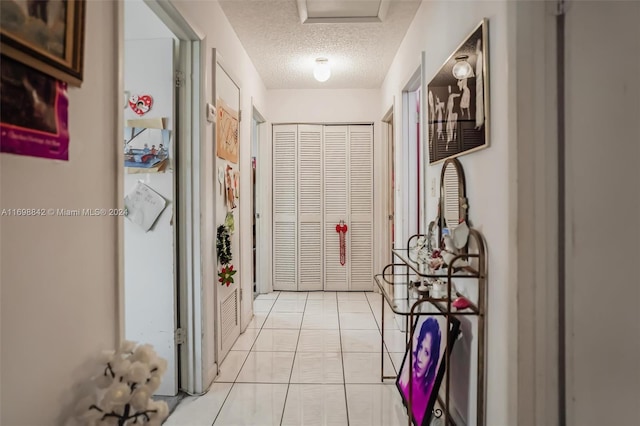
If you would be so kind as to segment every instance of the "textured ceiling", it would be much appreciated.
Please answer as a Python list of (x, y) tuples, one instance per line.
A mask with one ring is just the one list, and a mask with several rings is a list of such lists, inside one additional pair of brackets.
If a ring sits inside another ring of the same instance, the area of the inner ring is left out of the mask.
[[(295, 0), (220, 0), (221, 6), (268, 89), (349, 88), (379, 88), (402, 40), (420, 4), (420, 0), (392, 0), (384, 21), (376, 23), (301, 24)], [(326, 57), (330, 61), (332, 74), (330, 79), (323, 83), (317, 82), (312, 74), (316, 57)]]

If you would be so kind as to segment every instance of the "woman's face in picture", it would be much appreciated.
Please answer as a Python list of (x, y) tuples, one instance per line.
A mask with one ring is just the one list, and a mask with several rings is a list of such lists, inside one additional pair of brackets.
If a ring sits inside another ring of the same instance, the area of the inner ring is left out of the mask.
[(423, 343), (420, 347), (416, 354), (416, 365), (417, 367), (416, 372), (417, 376), (422, 377), (426, 375), (428, 368), (430, 362), (431, 356), (430, 350), (432, 342), (432, 334), (427, 332), (425, 339)]

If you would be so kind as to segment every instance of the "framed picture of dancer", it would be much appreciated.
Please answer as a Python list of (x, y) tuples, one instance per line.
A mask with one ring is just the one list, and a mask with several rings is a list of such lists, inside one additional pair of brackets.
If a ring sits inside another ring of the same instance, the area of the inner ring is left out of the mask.
[[(408, 402), (411, 396), (411, 418), (413, 426), (428, 426), (430, 421), (440, 386), (445, 373), (445, 367), (446, 333), (447, 321), (444, 316), (438, 316), (420, 315), (414, 326), (413, 345), (407, 349), (396, 383), (397, 387), (401, 394), (404, 404), (408, 407)], [(460, 322), (451, 316), (451, 326), (449, 334), (449, 346), (451, 352), (459, 332)]]
[(488, 22), (485, 18), (463, 42), (447, 60), (427, 86), (426, 100), (428, 105), (427, 112), (427, 130), (429, 145), (429, 163), (432, 164), (488, 147), (489, 139), (488, 47)]

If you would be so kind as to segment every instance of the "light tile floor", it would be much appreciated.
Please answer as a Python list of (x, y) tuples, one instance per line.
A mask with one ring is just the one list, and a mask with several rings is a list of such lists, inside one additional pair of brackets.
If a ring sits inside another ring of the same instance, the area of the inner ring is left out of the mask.
[[(256, 426), (287, 425), (384, 426), (403, 426), (407, 424), (406, 412), (393, 380), (380, 381), (380, 358), (381, 296), (375, 293), (295, 292), (276, 292), (259, 296), (254, 302), (255, 316), (220, 366), (220, 374), (205, 396), (185, 398), (167, 420), (164, 425), (185, 426), (237, 425)], [(400, 367), (404, 354), (402, 349), (405, 336), (397, 327), (389, 312), (385, 310), (385, 375), (395, 373)]]

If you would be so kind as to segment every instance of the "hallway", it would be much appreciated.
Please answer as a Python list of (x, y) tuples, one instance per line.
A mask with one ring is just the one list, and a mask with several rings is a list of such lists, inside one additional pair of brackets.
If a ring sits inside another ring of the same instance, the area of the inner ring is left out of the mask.
[[(399, 394), (392, 380), (380, 381), (380, 352), (381, 296), (375, 293), (295, 292), (276, 292), (258, 296), (254, 303), (255, 317), (237, 341), (221, 365), (219, 375), (205, 396), (185, 398), (164, 425), (250, 425), (255, 426), (280, 425), (406, 425), (407, 419)], [(385, 373), (390, 374), (398, 370), (402, 361), (405, 336), (395, 324), (385, 303)]]

